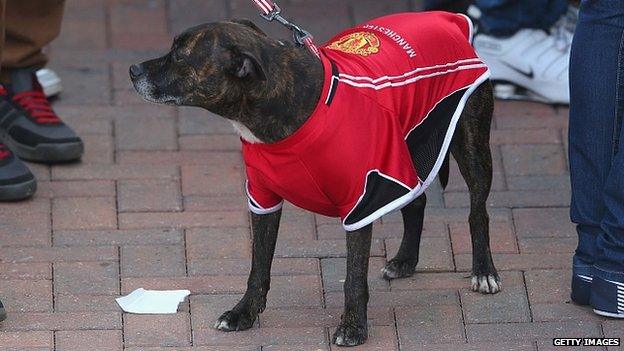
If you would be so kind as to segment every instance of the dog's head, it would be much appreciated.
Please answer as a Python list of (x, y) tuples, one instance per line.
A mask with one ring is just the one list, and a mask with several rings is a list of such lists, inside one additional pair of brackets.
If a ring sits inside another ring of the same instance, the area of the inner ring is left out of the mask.
[(233, 20), (228, 22), (210, 23), (191, 28), (175, 38), (171, 50), (164, 56), (131, 66), (129, 71), (131, 79), (136, 90), (145, 99), (152, 102), (182, 106), (198, 106), (217, 112), (222, 105), (234, 104), (241, 99), (242, 92), (256, 89), (267, 81), (267, 74), (264, 63), (267, 59), (267, 48), (279, 46), (280, 42), (270, 38), (260, 29), (249, 20)]

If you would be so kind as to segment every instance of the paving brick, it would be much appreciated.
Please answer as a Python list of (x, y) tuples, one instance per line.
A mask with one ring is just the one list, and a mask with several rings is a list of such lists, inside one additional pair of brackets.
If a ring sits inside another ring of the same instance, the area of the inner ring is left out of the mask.
[(508, 129), (501, 129), (492, 131), (490, 140), (492, 144), (562, 144), (561, 130), (557, 129), (551, 129), (545, 128), (534, 130), (528, 129), (524, 130), (520, 129), (516, 129), (512, 130)]
[[(329, 258), (321, 260), (321, 264), (323, 284), (323, 288), (325, 292), (334, 291), (343, 291), (347, 268), (346, 265), (346, 258)], [(389, 283), (381, 277), (380, 271), (385, 265), (385, 259), (382, 257), (372, 257), (369, 261), (368, 282), (370, 290), (389, 290)]]
[(11, 313), (11, 317), (3, 323), (3, 329), (8, 330), (85, 330), (108, 329), (121, 329), (122, 325), (120, 312), (79, 312), (75, 313), (55, 312), (53, 313)]
[(152, 165), (148, 168), (142, 165), (96, 165), (84, 165), (76, 166), (72, 165), (56, 166), (52, 167), (52, 178), (55, 180), (66, 180), (119, 179), (179, 179), (179, 171), (177, 167), (171, 164), (161, 165)]
[(109, 86), (109, 71), (107, 66), (93, 63), (76, 62), (59, 64), (55, 64), (54, 69), (57, 74), (63, 78), (63, 83), (64, 93), (59, 96), (55, 103), (55, 107), (60, 104), (69, 104), (73, 105), (82, 104), (109, 104), (111, 97)]
[(547, 340), (552, 342), (552, 338), (559, 337), (563, 335), (574, 335), (574, 337), (597, 337), (601, 332), (599, 323), (583, 321), (575, 321), (573, 322), (546, 322), (524, 323), (477, 324), (471, 324), (466, 326), (467, 337), (469, 342), (498, 341), (510, 341), (515, 340), (519, 341), (536, 340)]
[(116, 146), (117, 150), (173, 150), (177, 149), (177, 133), (174, 119), (170, 118), (153, 118), (149, 116), (145, 117), (140, 117), (123, 119), (119, 119), (115, 122), (116, 140)]
[(184, 150), (180, 151), (121, 151), (117, 153), (117, 161), (119, 164), (160, 165), (194, 166), (211, 167), (215, 169), (219, 169), (219, 167), (241, 167), (242, 157), (241, 152), (222, 151)]
[(419, 345), (414, 345), (414, 351), (447, 351), (451, 350), (474, 351), (499, 351), (503, 350), (508, 351), (535, 351), (535, 347), (533, 342), (515, 341), (517, 342), (478, 342), (464, 343), (442, 344), (426, 343)]
[(85, 152), (81, 159), (81, 162), (92, 164), (111, 164), (114, 160), (114, 147), (112, 137), (108, 135), (88, 135), (88, 134), (82, 137), (85, 146)]
[(193, 212), (196, 211), (200, 212), (221, 211), (248, 211), (247, 197), (240, 195), (218, 195), (202, 196), (192, 195), (190, 196), (185, 196), (183, 201), (185, 210)]
[(462, 306), (466, 323), (507, 323), (530, 322), (531, 318), (526, 292), (524, 286), (517, 286), (511, 287), (504, 285), (504, 289), (499, 293), (492, 295), (486, 295), (467, 290), (463, 290), (461, 293)]
[(321, 346), (326, 344), (325, 330), (322, 328), (307, 327), (309, 328), (265, 328), (248, 330), (232, 333), (223, 332), (212, 328), (206, 329), (193, 329), (193, 336), (194, 345), (211, 345), (218, 346), (243, 345), (252, 345), (256, 346), (267, 345), (291, 345), (295, 344), (310, 345), (317, 345)]
[(186, 275), (185, 252), (184, 246), (180, 245), (156, 245), (152, 246), (126, 246), (121, 248), (121, 277), (141, 277), (182, 276)]
[(532, 209), (514, 209), (513, 212), (514, 221), (516, 229), (516, 233), (519, 238), (538, 237), (576, 237), (576, 231), (574, 225), (569, 221), (569, 208), (534, 208)]
[(106, 230), (84, 231), (76, 231), (72, 230), (66, 231), (55, 231), (54, 240), (54, 244), (58, 246), (112, 246), (141, 245), (168, 245), (181, 244), (183, 241), (183, 232), (179, 229), (138, 229), (136, 230)]
[(570, 297), (571, 274), (570, 267), (564, 267), (567, 269), (551, 270), (540, 270), (530, 271), (525, 273), (526, 284), (529, 300), (531, 304), (542, 303), (560, 303), (569, 301)]
[(219, 134), (233, 134), (236, 132), (230, 122), (210, 112), (196, 108), (183, 107), (179, 109), (179, 130), (181, 135), (185, 135), (206, 134), (210, 135)]
[[(453, 271), (455, 269), (452, 256), (451, 244), (448, 238), (435, 238), (423, 237), (420, 244), (419, 261), (417, 265), (417, 271)], [(398, 251), (400, 244), (400, 239), (385, 239), (386, 247), (389, 257), (393, 257)]]
[(0, 263), (0, 280), (52, 280), (51, 264), (47, 263)]
[(95, 261), (109, 261), (118, 259), (117, 248), (111, 247), (52, 247), (50, 248), (3, 248), (0, 252), (0, 260), (6, 262), (13, 262), (17, 263), (24, 262), (71, 262), (92, 260)]
[(567, 118), (558, 115), (552, 106), (536, 103), (532, 103), (509, 101), (497, 101), (495, 108), (495, 121), (497, 129), (532, 129), (555, 128), (563, 128), (567, 123)]
[[(458, 304), (458, 296), (456, 290), (425, 290), (417, 292), (409, 291), (371, 291), (369, 299), (368, 307), (407, 307), (428, 306)], [(325, 299), (327, 307), (340, 307), (344, 306), (344, 296), (343, 292), (330, 292), (325, 294)]]
[(53, 332), (49, 331), (26, 331), (12, 332), (0, 331), (0, 346), (6, 350), (23, 350), (25, 351), (29, 349), (36, 350), (52, 350), (54, 347)]
[(555, 240), (551, 238), (524, 238), (518, 240), (520, 252), (527, 253), (544, 253), (548, 254), (553, 253), (572, 253), (576, 248), (578, 241), (577, 237), (570, 237), (568, 238), (562, 237)]
[(227, 228), (201, 228), (188, 230), (186, 235), (187, 243), (187, 253), (189, 262), (196, 259), (215, 258), (251, 258), (251, 250), (249, 229), (244, 227), (229, 227)]
[(51, 242), (50, 202), (46, 199), (36, 199), (30, 201), (15, 203), (3, 203), (0, 213), (0, 240), (3, 248), (15, 246), (49, 246)]
[[(516, 238), (510, 225), (506, 222), (490, 222), (490, 245), (492, 252), (499, 253), (518, 253), (518, 248)], [(468, 223), (451, 223), (449, 226), (453, 250), (454, 254), (463, 253), (472, 253), (472, 241)]]
[(518, 144), (514, 145), (505, 145), (501, 146), (503, 157), (503, 161), (506, 173), (519, 176), (528, 175), (554, 175), (566, 173), (567, 166), (563, 149), (560, 145), (533, 145), (527, 144), (525, 145)]
[(37, 196), (46, 197), (52, 197), (56, 198), (63, 197), (111, 197), (115, 196), (115, 185), (113, 181), (99, 180), (92, 181), (64, 181), (42, 182), (38, 182)]
[(525, 176), (518, 176), (508, 175), (506, 179), (507, 186), (509, 190), (556, 190), (556, 189), (569, 191), (570, 187), (570, 183), (569, 174), (565, 174), (561, 175), (547, 175)]
[(531, 308), (534, 321), (575, 321), (579, 320), (596, 321), (602, 321), (608, 319), (605, 317), (601, 317), (594, 313), (591, 307), (587, 306), (581, 306), (568, 301), (560, 301), (552, 303), (532, 303)]
[(94, 312), (98, 311), (115, 312), (119, 312), (120, 310), (118, 305), (115, 300), (115, 296), (108, 295), (86, 294), (55, 294), (55, 312)]
[[(315, 308), (271, 308), (264, 311), (260, 316), (260, 328), (269, 328), (316, 327), (335, 327), (340, 324), (343, 308), (336, 307), (327, 309)], [(369, 325), (382, 326), (394, 326), (395, 323), (394, 316), (391, 309), (386, 307), (371, 307), (367, 312)]]
[(134, 213), (119, 213), (118, 217), (119, 221), (119, 228), (124, 229), (162, 228), (179, 228), (184, 227), (189, 228), (206, 227), (243, 226), (248, 225), (248, 214), (244, 213), (229, 211), (223, 211), (219, 212), (180, 212), (176, 213), (166, 212)]
[(182, 202), (179, 182), (172, 180), (123, 180), (118, 182), (118, 204), (120, 212), (148, 212), (171, 211), (182, 211)]
[(227, 7), (224, 1), (212, 1), (208, 2), (201, 0), (171, 0), (169, 3), (169, 14), (172, 32), (178, 34), (193, 26), (207, 22), (217, 21), (227, 17), (228, 15)]
[(119, 293), (119, 269), (116, 262), (73, 262), (71, 263), (54, 263), (54, 283), (55, 294), (108, 294), (113, 295)]
[[(222, 275), (242, 275), (247, 276), (251, 268), (251, 258), (245, 258), (243, 259), (196, 259), (188, 261), (188, 266), (189, 276)], [(312, 275), (319, 274), (319, 263), (317, 259), (309, 258), (275, 258), (272, 264), (272, 275)]]
[(322, 298), (320, 277), (316, 275), (305, 276), (301, 275), (299, 276), (276, 276), (271, 278), (271, 289), (268, 294), (267, 299), (267, 307), (274, 308), (307, 306), (322, 307)]
[(437, 305), (397, 310), (396, 312), (399, 339), (402, 347), (410, 350), (414, 349), (417, 345), (428, 342), (444, 343), (461, 342), (465, 342), (465, 336), (461, 310), (458, 304), (450, 305)]
[(241, 150), (241, 143), (240, 139), (237, 135), (229, 134), (221, 134), (217, 135), (191, 135), (181, 136), (179, 139), (179, 145), (182, 150), (198, 150), (221, 151), (237, 151)]
[(7, 311), (10, 312), (47, 312), (52, 311), (53, 307), (52, 290), (52, 281), (48, 280), (5, 280), (0, 282), (0, 295)]
[(179, 313), (171, 315), (135, 315), (129, 314), (124, 316), (124, 340), (126, 346), (190, 346), (191, 332), (189, 316), (187, 313)]
[(55, 230), (70, 229), (112, 229), (117, 227), (116, 206), (114, 199), (109, 197), (94, 197), (92, 198), (66, 198), (54, 199), (52, 211), (53, 215), (53, 226)]
[[(346, 244), (345, 240), (312, 240), (290, 239), (278, 240), (277, 243), (275, 255), (277, 257), (316, 257), (320, 258), (337, 257), (346, 257)], [(383, 256), (384, 254), (381, 240), (373, 240), (371, 247), (371, 256)]]
[(147, 278), (122, 278), (122, 294), (127, 294), (138, 288), (142, 288), (154, 290), (175, 290), (186, 289), (190, 290), (192, 294), (218, 294), (241, 293), (245, 292), (247, 285), (247, 277), (243, 276), (203, 276), (201, 277), (169, 277)]
[[(494, 264), (499, 271), (506, 270), (523, 270), (546, 269), (559, 269), (568, 267), (570, 264), (571, 254), (553, 254), (549, 255), (537, 254), (495, 254), (492, 255)], [(468, 271), (472, 268), (472, 254), (459, 254), (455, 256), (455, 262), (457, 270)]]
[(402, 0), (389, 2), (365, 1), (357, 1), (353, 2), (352, 11), (353, 9), (354, 17), (356, 23), (362, 23), (374, 18), (390, 14), (410, 11), (410, 1)]
[(59, 351), (82, 351), (88, 349), (93, 349), (103, 351), (119, 351), (123, 350), (123, 344), (121, 331), (117, 330), (92, 330), (88, 331), (60, 331), (56, 333), (56, 349)]
[(624, 331), (624, 327), (621, 322), (622, 321), (614, 320), (607, 320), (602, 323), (602, 328), (604, 332), (604, 336), (607, 337), (620, 337), (623, 335)]
[[(544, 190), (540, 191), (496, 191), (490, 193), (487, 201), (487, 205), (493, 207), (523, 208), (526, 207), (560, 207), (569, 205), (570, 193), (566, 190)], [(445, 194), (445, 202), (447, 207), (468, 207), (470, 204), (468, 193), (460, 192), (450, 192)]]
[(206, 196), (219, 195), (236, 195), (243, 196), (244, 192), (244, 182), (242, 164), (227, 166), (228, 165), (219, 166), (182, 166), (182, 192), (186, 195), (202, 195)]
[(390, 282), (393, 291), (406, 290), (412, 291), (415, 290), (436, 290), (440, 289), (444, 290), (459, 289), (470, 286), (470, 274), (466, 272), (452, 273), (454, 272), (417, 272), (412, 277), (400, 279), (395, 279)]

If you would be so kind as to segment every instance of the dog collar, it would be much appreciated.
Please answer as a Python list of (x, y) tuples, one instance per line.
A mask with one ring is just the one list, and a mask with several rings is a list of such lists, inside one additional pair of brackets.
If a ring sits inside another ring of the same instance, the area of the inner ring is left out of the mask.
[(273, 0), (251, 0), (261, 13), (261, 17), (270, 22), (276, 20), (287, 28), (292, 31), (295, 43), (300, 46), (306, 46), (310, 52), (311, 52), (320, 59), (320, 53), (313, 41), (313, 36), (307, 31), (281, 16), (281, 9)]

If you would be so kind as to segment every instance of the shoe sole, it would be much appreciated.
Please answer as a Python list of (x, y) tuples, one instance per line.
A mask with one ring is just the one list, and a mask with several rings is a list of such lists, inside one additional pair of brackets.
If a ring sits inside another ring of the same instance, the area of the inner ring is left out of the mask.
[[(34, 178), (30, 180), (22, 183), (16, 184), (4, 185), (0, 186), (0, 201), (14, 201), (23, 200), (33, 196), (36, 191), (37, 187), (36, 179)], [(1, 309), (0, 314), (1, 316)]]
[(28, 161), (44, 163), (58, 163), (75, 161), (80, 159), (84, 152), (84, 146), (83, 142), (60, 143), (41, 143), (34, 147), (19, 143), (9, 136), (6, 137), (5, 142), (10, 149), (20, 158)]
[(597, 315), (613, 318), (624, 319), (624, 314), (608, 312), (600, 310), (594, 309), (593, 308), (594, 313), (599, 314)]

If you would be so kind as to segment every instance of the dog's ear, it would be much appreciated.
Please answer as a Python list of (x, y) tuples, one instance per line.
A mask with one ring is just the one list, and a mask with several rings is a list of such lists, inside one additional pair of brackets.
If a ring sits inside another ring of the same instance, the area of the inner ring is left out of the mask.
[(267, 36), (267, 34), (255, 24), (255, 23), (248, 19), (231, 19), (230, 22), (231, 22), (244, 25), (250, 28), (259, 34), (263, 36)]
[(229, 70), (231, 74), (240, 79), (248, 79), (250, 78), (262, 81), (267, 80), (266, 76), (265, 71), (262, 65), (255, 55), (249, 52), (235, 52), (232, 56), (232, 63)]

